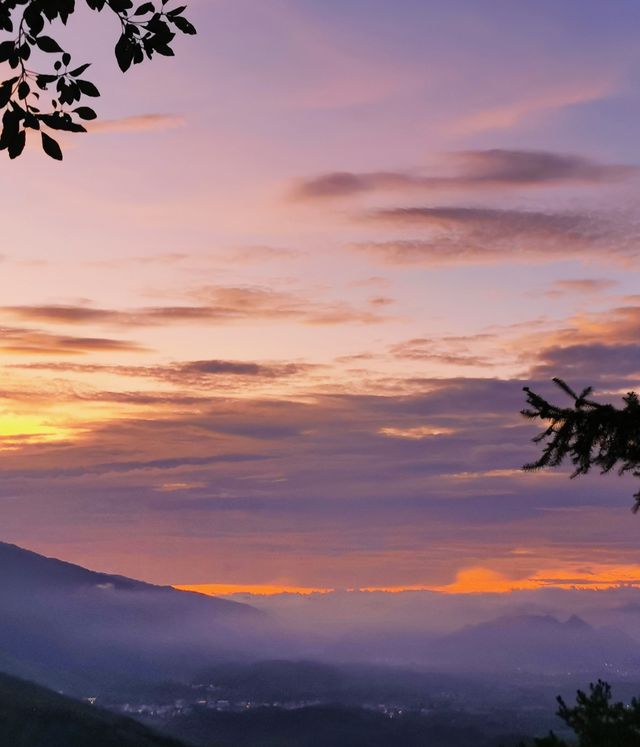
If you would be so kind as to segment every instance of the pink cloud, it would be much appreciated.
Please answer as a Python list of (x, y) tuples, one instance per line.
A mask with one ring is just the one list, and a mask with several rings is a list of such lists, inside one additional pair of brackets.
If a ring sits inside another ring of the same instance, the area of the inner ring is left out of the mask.
[(601, 81), (571, 88), (546, 92), (493, 107), (486, 108), (448, 123), (446, 127), (448, 134), (466, 136), (488, 131), (512, 129), (531, 117), (582, 104), (598, 101), (612, 94), (616, 90), (610, 81)]
[(87, 130), (91, 133), (125, 133), (138, 132), (161, 131), (179, 128), (185, 124), (185, 120), (182, 116), (159, 114), (146, 114), (142, 115), (137, 115), (111, 120), (100, 120), (86, 124)]

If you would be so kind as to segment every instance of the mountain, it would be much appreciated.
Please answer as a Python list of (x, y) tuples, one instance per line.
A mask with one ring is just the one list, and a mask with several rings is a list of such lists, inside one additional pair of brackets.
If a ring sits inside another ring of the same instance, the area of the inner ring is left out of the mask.
[(429, 659), (431, 664), (461, 671), (479, 671), (488, 672), (516, 670), (551, 674), (582, 673), (596, 673), (600, 676), (610, 672), (618, 674), (640, 671), (640, 647), (638, 643), (620, 631), (604, 628), (595, 628), (574, 614), (565, 623), (550, 615), (517, 615), (500, 617), (491, 621), (466, 627), (440, 639), (431, 652)]
[(80, 695), (123, 683), (189, 676), (206, 661), (217, 661), (261, 646), (265, 615), (247, 605), (88, 570), (79, 566), (42, 556), (12, 545), (0, 543), (0, 670)]
[(156, 733), (147, 727), (137, 722), (71, 699), (26, 681), (0, 674), (0, 744), (15, 747), (111, 747), (185, 747), (184, 743)]
[(563, 621), (551, 615), (539, 614), (519, 615), (501, 615), (486, 622), (471, 624), (447, 634), (424, 633), (419, 631), (398, 632), (391, 630), (348, 635), (326, 648), (327, 658), (419, 667), (424, 670), (462, 674), (523, 673), (546, 675), (565, 675), (582, 674), (596, 677), (640, 676), (640, 643), (620, 629), (609, 627), (594, 627), (576, 614)]
[(203, 606), (215, 611), (241, 615), (259, 615), (253, 608), (246, 604), (207, 596), (191, 592), (180, 591), (169, 586), (159, 586), (121, 576), (96, 572), (67, 562), (37, 554), (14, 545), (0, 542), (0, 589), (4, 592), (22, 593), (27, 589), (34, 591), (42, 591), (54, 588), (58, 592), (92, 589), (137, 592), (151, 592), (164, 595), (164, 599), (179, 600), (185, 604), (187, 599), (193, 604)]

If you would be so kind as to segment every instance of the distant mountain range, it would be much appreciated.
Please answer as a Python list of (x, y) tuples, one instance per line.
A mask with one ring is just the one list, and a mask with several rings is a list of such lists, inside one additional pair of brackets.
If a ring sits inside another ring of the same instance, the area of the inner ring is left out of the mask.
[[(398, 722), (369, 709), (370, 704), (399, 703), (421, 709), (425, 702), (450, 705), (460, 692), (463, 701), (481, 707), (498, 701), (518, 708), (523, 696), (515, 690), (530, 681), (528, 675), (548, 676), (551, 683), (559, 674), (584, 686), (590, 678), (628, 679), (640, 675), (640, 644), (618, 630), (594, 626), (574, 615), (563, 621), (552, 615), (505, 615), (443, 635), (395, 630), (391, 623), (380, 631), (358, 630), (354, 624), (346, 636), (320, 630), (315, 638), (275, 624), (271, 616), (243, 604), (100, 573), (0, 542), (0, 673), (0, 711), (0, 745), (23, 747), (180, 747), (179, 743), (156, 734), (135, 723), (22, 681), (26, 679), (75, 696), (94, 696), (115, 708), (134, 697), (168, 688), (170, 704), (178, 701), (181, 688), (190, 698), (206, 697), (235, 703), (252, 700), (259, 706), (229, 714), (192, 700), (193, 707), (157, 723), (175, 736), (213, 747), (221, 744), (257, 747), (286, 744), (308, 747), (434, 743), (448, 745), (519, 743), (496, 737), (524, 727), (517, 718), (494, 727), (477, 719), (463, 724), (458, 713), (440, 714), (437, 707), (427, 720), (407, 713)], [(298, 702), (303, 708), (271, 707), (284, 702)], [(404, 671), (391, 669), (389, 665), (410, 665)], [(480, 742), (480, 734), (490, 735), (491, 741)]]
[(242, 657), (255, 646), (263, 632), (265, 615), (247, 605), (91, 571), (75, 565), (42, 556), (8, 544), (0, 543), (0, 670), (81, 695), (122, 682), (157, 680), (161, 678), (187, 676), (205, 661)]
[(596, 628), (575, 615), (564, 622), (551, 615), (520, 615), (504, 616), (442, 635), (394, 630), (392, 623), (379, 632), (354, 630), (344, 635), (320, 631), (315, 638), (276, 625), (270, 615), (243, 604), (100, 573), (0, 542), (0, 670), (76, 695), (86, 696), (168, 680), (190, 682), (203, 669), (223, 663), (254, 662), (261, 659), (313, 659), (326, 662), (364, 662), (385, 665), (407, 665), (436, 672), (467, 673), (525, 672), (535, 674), (640, 675), (640, 644), (617, 629)]
[(392, 665), (415, 666), (425, 670), (465, 674), (518, 672), (547, 675), (586, 674), (596, 676), (640, 676), (640, 643), (618, 629), (592, 626), (580, 617), (572, 616), (564, 622), (551, 615), (507, 615), (485, 622), (467, 626), (447, 634), (423, 633), (416, 631), (395, 631), (389, 626), (382, 632), (366, 631), (361, 634), (351, 633), (328, 645), (322, 657), (333, 661), (346, 660)]
[(598, 673), (603, 676), (610, 672), (615, 676), (640, 672), (640, 644), (620, 631), (594, 627), (573, 614), (565, 623), (550, 615), (519, 615), (501, 617), (488, 622), (466, 627), (438, 640), (429, 657), (432, 665), (469, 672), (522, 671), (549, 674)]

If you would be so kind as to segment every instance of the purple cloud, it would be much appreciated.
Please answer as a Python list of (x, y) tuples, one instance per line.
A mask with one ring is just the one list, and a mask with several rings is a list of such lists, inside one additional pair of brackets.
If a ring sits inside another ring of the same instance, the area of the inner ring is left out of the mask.
[(344, 197), (369, 192), (455, 190), (571, 184), (597, 184), (615, 181), (626, 178), (637, 173), (636, 166), (601, 164), (578, 155), (538, 151), (524, 151), (500, 149), (457, 152), (449, 156), (458, 173), (444, 176), (418, 173), (410, 171), (369, 172), (359, 173), (343, 171), (327, 173), (299, 183), (292, 192), (294, 199), (310, 200)]

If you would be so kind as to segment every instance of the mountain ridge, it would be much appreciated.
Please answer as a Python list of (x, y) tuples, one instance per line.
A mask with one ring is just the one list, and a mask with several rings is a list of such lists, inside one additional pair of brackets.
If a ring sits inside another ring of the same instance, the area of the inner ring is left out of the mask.
[[(88, 581), (87, 585), (113, 584), (114, 588), (125, 590), (155, 590), (196, 596), (203, 599), (213, 600), (228, 609), (243, 610), (254, 610), (256, 614), (261, 614), (249, 604), (198, 593), (199, 592), (181, 590), (169, 585), (161, 585), (135, 579), (119, 574), (112, 574), (93, 570), (77, 564), (54, 557), (41, 554), (14, 544), (0, 541), (0, 584), (11, 580), (10, 572), (19, 564), (20, 579), (23, 583), (26, 570), (47, 571), (46, 584), (50, 583), (53, 575), (69, 581), (76, 580)], [(33, 582), (39, 580), (38, 574), (33, 574), (29, 580)]]
[(619, 630), (613, 635), (611, 629), (594, 627), (577, 615), (572, 615), (564, 622), (552, 615), (529, 614), (522, 615), (514, 614), (501, 616), (485, 622), (469, 625), (440, 638), (434, 652), (433, 660), (443, 662), (458, 657), (470, 670), (483, 671), (496, 671), (508, 669), (553, 673), (570, 671), (579, 672), (607, 671), (607, 667), (621, 670), (640, 667), (640, 644)]
[(68, 562), (44, 556), (8, 543), (0, 543), (0, 671), (34, 680), (44, 685), (80, 694), (105, 684), (126, 680), (188, 676), (203, 659), (214, 661), (250, 647), (267, 616), (249, 605), (90, 570)]

